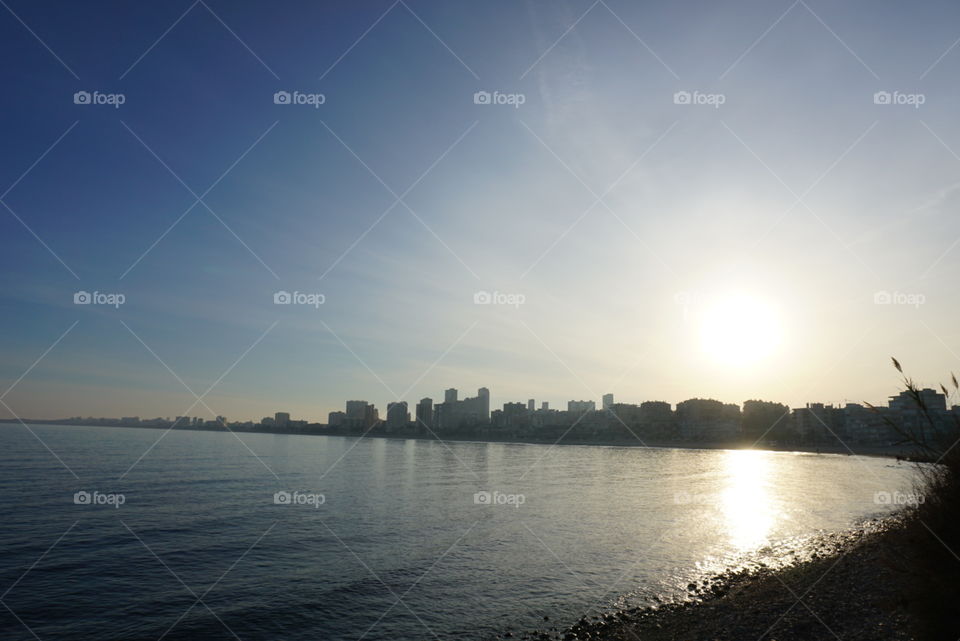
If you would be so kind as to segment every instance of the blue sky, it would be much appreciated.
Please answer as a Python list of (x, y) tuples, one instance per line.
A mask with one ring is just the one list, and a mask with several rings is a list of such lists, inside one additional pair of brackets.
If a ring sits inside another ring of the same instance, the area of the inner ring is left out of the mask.
[[(0, 156), (1, 374), (5, 416), (178, 415), (212, 384), (206, 404), (230, 418), (258, 418), (282, 409), (316, 421), (351, 397), (378, 403), (490, 386), (494, 404), (533, 397), (556, 405), (610, 391), (626, 401), (710, 396), (734, 403), (757, 397), (789, 403), (882, 400), (896, 388), (887, 357), (896, 354), (920, 381), (933, 384), (958, 366), (956, 276), (960, 261), (958, 90), (958, 6), (946, 1), (911, 7), (861, 2), (505, 2), (65, 3), (8, 1), (0, 13), (4, 153)], [(74, 305), (78, 290), (124, 294), (123, 306)], [(273, 304), (278, 290), (324, 294), (323, 306)], [(277, 91), (324, 94), (320, 107), (273, 103)], [(523, 295), (522, 306), (473, 304), (478, 290)], [(73, 104), (77, 91), (124, 95), (124, 105)], [(523, 105), (474, 104), (477, 91), (522, 96)], [(722, 97), (722, 105), (674, 103), (675, 93)], [(726, 360), (702, 340), (705, 329), (728, 348)], [(881, 90), (905, 100), (924, 104), (874, 104)], [(768, 320), (736, 318), (737, 300)], [(754, 334), (776, 334), (769, 350), (758, 350)], [(889, 292), (893, 304), (876, 304), (877, 292)], [(729, 326), (753, 328), (723, 339)]]

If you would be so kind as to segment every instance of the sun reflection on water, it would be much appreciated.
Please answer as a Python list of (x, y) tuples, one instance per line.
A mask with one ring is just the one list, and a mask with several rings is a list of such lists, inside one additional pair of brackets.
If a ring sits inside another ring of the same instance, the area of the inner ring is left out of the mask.
[(725, 452), (724, 465), (728, 481), (722, 493), (720, 503), (726, 527), (733, 545), (742, 550), (756, 549), (768, 543), (770, 534), (779, 516), (775, 500), (770, 491), (773, 456), (768, 452), (749, 450), (732, 450)]

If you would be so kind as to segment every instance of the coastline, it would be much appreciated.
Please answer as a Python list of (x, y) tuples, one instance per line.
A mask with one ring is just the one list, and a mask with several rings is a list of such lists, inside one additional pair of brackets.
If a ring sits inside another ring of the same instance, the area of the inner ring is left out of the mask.
[[(23, 419), (25, 424), (65, 427), (105, 427), (109, 428), (215, 432), (231, 431), (240, 434), (271, 434), (305, 436), (324, 436), (350, 438), (375, 438), (397, 440), (521, 444), (560, 446), (635, 447), (665, 449), (720, 450), (751, 449), (765, 451), (807, 454), (854, 455), (916, 460), (914, 449), (906, 446), (887, 445), (841, 444), (787, 444), (749, 443), (745, 441), (724, 442), (674, 441), (603, 440), (555, 439), (544, 439), (467, 434), (445, 434), (441, 437), (427, 434), (391, 434), (371, 431), (354, 433), (341, 431), (277, 429), (227, 429), (200, 427), (181, 427), (173, 428), (142, 425), (68, 423), (46, 420)], [(15, 419), (0, 419), (0, 425), (5, 424), (19, 426), (20, 421)]]
[[(690, 597), (685, 601), (585, 617), (564, 631), (553, 628), (537, 630), (516, 635), (523, 641), (576, 641), (586, 639), (597, 641), (740, 641), (749, 640), (804, 641), (838, 638), (845, 641), (908, 640), (917, 638), (917, 583), (902, 557), (906, 519), (899, 513), (884, 517), (869, 519), (847, 530), (816, 535), (803, 558), (774, 569), (760, 561), (743, 569), (733, 569), (688, 587)], [(509, 631), (498, 638), (513, 638)]]

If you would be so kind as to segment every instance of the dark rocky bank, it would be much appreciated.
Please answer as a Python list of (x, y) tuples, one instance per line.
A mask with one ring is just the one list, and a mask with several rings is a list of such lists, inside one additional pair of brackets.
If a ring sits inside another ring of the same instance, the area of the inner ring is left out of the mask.
[(907, 640), (924, 638), (916, 631), (916, 603), (907, 596), (919, 594), (916, 577), (903, 560), (902, 520), (898, 517), (868, 520), (856, 528), (838, 533), (825, 534), (812, 543), (805, 559), (774, 569), (760, 562), (747, 569), (732, 570), (697, 584), (689, 584), (690, 600), (622, 611), (584, 618), (568, 629), (549, 628), (518, 634), (505, 633), (502, 637), (528, 641), (803, 641), (840, 639), (847, 641)]

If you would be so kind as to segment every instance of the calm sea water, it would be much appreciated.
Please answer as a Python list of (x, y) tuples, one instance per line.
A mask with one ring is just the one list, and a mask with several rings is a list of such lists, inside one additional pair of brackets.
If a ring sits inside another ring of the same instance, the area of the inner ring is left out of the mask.
[[(891, 508), (874, 500), (911, 490), (912, 469), (885, 459), (810, 454), (420, 441), (174, 431), (146, 429), (34, 426), (36, 437), (20, 425), (0, 427), (0, 540), (0, 638), (56, 640), (260, 639), (325, 640), (485, 639), (506, 631), (569, 623), (584, 614), (661, 599), (683, 598), (687, 583), (771, 546), (794, 544), (821, 529), (834, 530)], [(75, 503), (76, 492), (89, 492), (91, 503)]]

